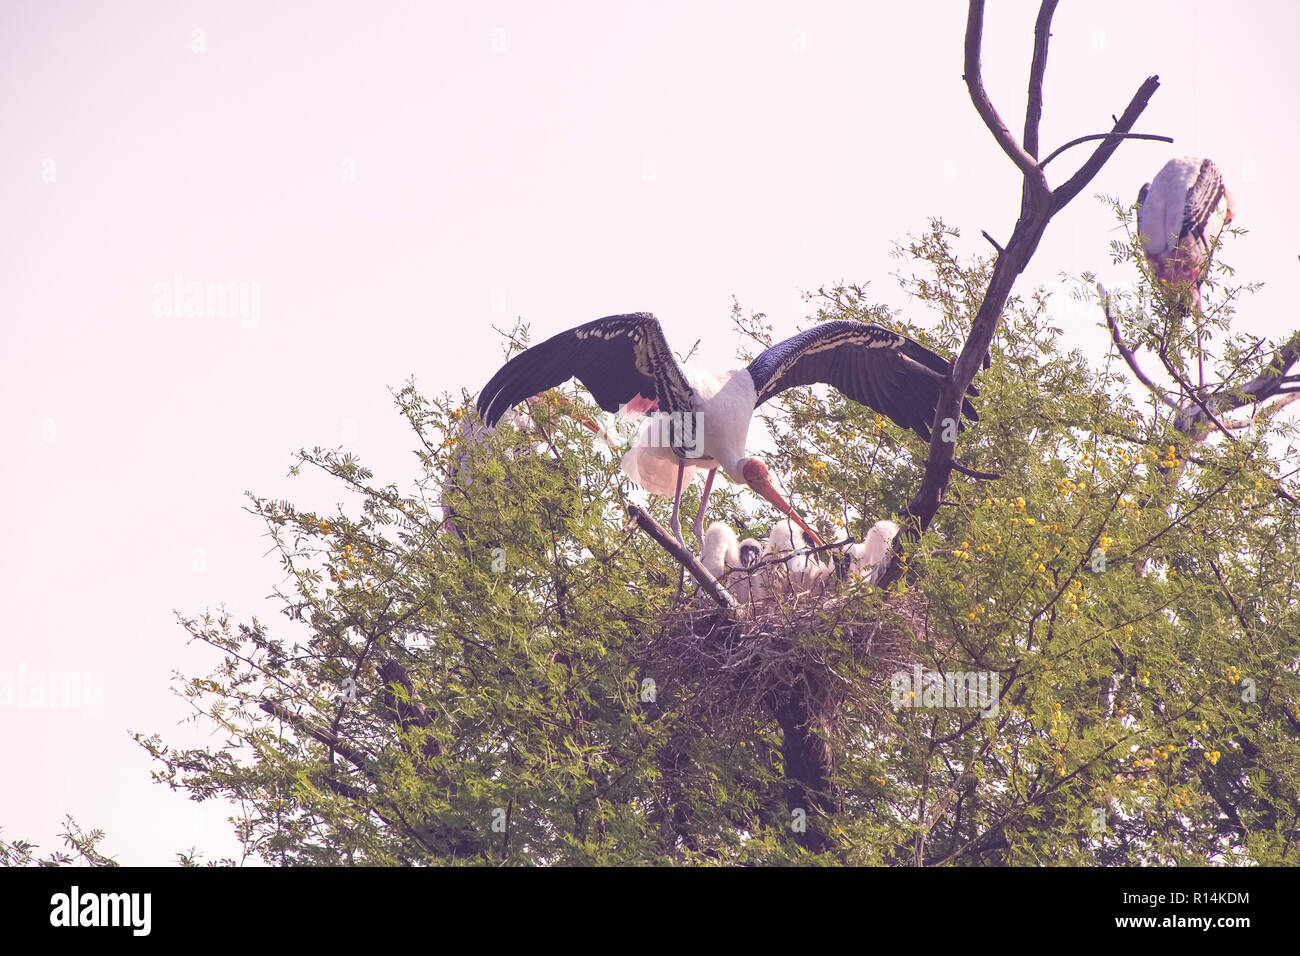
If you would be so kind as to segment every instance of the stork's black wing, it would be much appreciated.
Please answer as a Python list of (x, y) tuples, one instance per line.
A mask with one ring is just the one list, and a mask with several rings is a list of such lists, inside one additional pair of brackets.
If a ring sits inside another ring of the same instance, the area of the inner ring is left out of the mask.
[(691, 389), (666, 342), (659, 321), (648, 312), (604, 317), (558, 334), (510, 359), (492, 378), (480, 393), (477, 405), (481, 418), (492, 427), (510, 407), (576, 377), (586, 386), (602, 409), (613, 412), (638, 395), (659, 401), (660, 411), (693, 411)]
[(1203, 246), (1209, 246), (1205, 231), (1211, 217), (1224, 197), (1225, 189), (1221, 174), (1216, 165), (1208, 158), (1202, 162), (1196, 181), (1187, 194), (1180, 236), (1180, 242), (1192, 235)]
[[(816, 326), (764, 351), (747, 367), (757, 389), (757, 406), (778, 393), (794, 386), (827, 383), (849, 398), (882, 413), (899, 426), (912, 430), (923, 439), (929, 441), (943, 377), (948, 375), (949, 361), (906, 337), (879, 326), (849, 321), (831, 321)], [(963, 399), (963, 415), (973, 422), (979, 418), (970, 401)], [(979, 395), (973, 385), (967, 394)]]

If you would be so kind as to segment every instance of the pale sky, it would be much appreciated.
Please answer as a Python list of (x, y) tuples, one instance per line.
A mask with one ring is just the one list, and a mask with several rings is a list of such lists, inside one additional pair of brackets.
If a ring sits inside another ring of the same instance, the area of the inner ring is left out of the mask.
[[(193, 845), (215, 857), (235, 851), (223, 806), (196, 804), (150, 781), (151, 762), (128, 731), (160, 732), (172, 744), (222, 743), (190, 723), (169, 676), (206, 674), (217, 654), (187, 643), (172, 614), (225, 605), (238, 621), (256, 614), (282, 636), (293, 636), (268, 594), (282, 576), (258, 521), (243, 510), (245, 489), (326, 510), (343, 497), (332, 485), (284, 477), (297, 447), (346, 444), (385, 481), (414, 477), (413, 439), (387, 392), (413, 375), (426, 392), (478, 390), (499, 364), (498, 327), (524, 317), (538, 338), (611, 312), (654, 311), (679, 351), (703, 337), (698, 364), (732, 365), (731, 300), (767, 314), (782, 337), (808, 321), (797, 293), (839, 280), (862, 283), (922, 328), (935, 319), (898, 293), (890, 245), (938, 215), (962, 230), (964, 251), (987, 253), (980, 228), (1005, 241), (1017, 214), (1020, 176), (977, 118), (961, 79), (965, 3), (481, 3), (74, 3), (0, 1), (0, 273), (8, 346), (0, 355), (0, 400), (10, 461), (0, 474), (0, 497), (10, 508), (0, 552), (0, 674), (90, 673), (103, 689), (99, 710), (0, 705), (0, 827), (50, 848), (63, 813), (109, 833), (103, 849), (128, 864), (163, 864)], [(1107, 347), (1093, 311), (1066, 300), (1058, 275), (1093, 270), (1118, 289), (1135, 278), (1110, 264), (1113, 219), (1093, 193), (1132, 198), (1172, 155), (1212, 156), (1233, 191), (1245, 236), (1226, 251), (1240, 277), (1269, 283), (1237, 318), (1237, 327), (1277, 338), (1300, 324), (1290, 293), (1297, 284), (1299, 17), (1295, 3), (1065, 2), (1056, 14), (1044, 97), (1043, 149), (1107, 128), (1149, 73), (1163, 82), (1136, 130), (1174, 136), (1176, 144), (1126, 142), (1087, 191), (1053, 222), (1018, 293), (1046, 283), (1070, 341), (1096, 359)], [(1035, 3), (995, 1), (986, 19), (984, 61), (989, 92), (1011, 129), (1021, 130)], [(167, 315), (158, 288), (184, 281), (244, 283), (250, 317)], [(1048, 180), (1057, 184), (1089, 154), (1086, 146), (1053, 161)]]

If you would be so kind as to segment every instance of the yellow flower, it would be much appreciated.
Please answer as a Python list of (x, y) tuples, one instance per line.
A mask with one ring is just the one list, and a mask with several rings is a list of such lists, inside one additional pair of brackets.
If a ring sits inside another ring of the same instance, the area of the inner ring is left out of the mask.
[(331, 530), (330, 524), (326, 521), (322, 520), (319, 524), (319, 529), (322, 534), (329, 534)]

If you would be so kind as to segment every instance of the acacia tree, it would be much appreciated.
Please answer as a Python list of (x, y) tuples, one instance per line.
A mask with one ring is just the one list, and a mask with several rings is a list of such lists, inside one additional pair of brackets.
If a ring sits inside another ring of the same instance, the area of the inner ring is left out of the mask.
[[(983, 4), (972, 1), (965, 48), (966, 81), (978, 112), (1025, 177), (1021, 213), (1008, 243), (989, 258), (960, 257), (956, 232), (938, 221), (898, 250), (900, 283), (935, 319), (927, 334), (852, 286), (822, 292), (816, 319), (859, 319), (899, 328), (955, 360), (929, 448), (839, 393), (787, 392), (768, 409), (774, 463), (796, 505), (831, 539), (860, 538), (876, 519), (895, 514), (907, 527), (880, 588), (843, 587), (822, 601), (747, 617), (707, 593), (680, 595), (681, 564), (624, 516), (640, 499), (605, 446), (545, 403), (531, 410), (543, 440), (504, 425), (478, 444), (464, 441), (469, 396), (426, 398), (411, 384), (394, 397), (415, 434), (418, 470), (411, 487), (381, 482), (352, 455), (317, 448), (294, 465), (324, 471), (352, 497), (330, 513), (251, 495), (284, 565), (281, 625), (234, 622), (221, 613), (181, 618), (185, 630), (223, 655), (213, 674), (185, 681), (181, 692), (228, 737), (224, 747), (172, 750), (159, 737), (137, 737), (158, 760), (157, 778), (193, 796), (237, 801), (236, 829), (248, 852), (279, 863), (447, 864), (452, 863), (829, 862), (907, 864), (1296, 862), (1300, 780), (1300, 545), (1296, 503), (1284, 483), (1297, 469), (1294, 429), (1260, 401), (1292, 390), (1296, 340), (1279, 347), (1227, 330), (1228, 317), (1250, 287), (1231, 285), (1224, 266), (1205, 292), (1205, 321), (1225, 337), (1213, 354), (1197, 357), (1182, 309), (1150, 276), (1133, 235), (1113, 252), (1135, 270), (1137, 294), (1097, 301), (1114, 348), (1100, 368), (1060, 349), (1043, 288), (1019, 297), (1012, 290), (1051, 218), (1083, 188), (1130, 130), (1157, 83), (1149, 78), (1088, 161), (1061, 186), (1048, 188), (1036, 138), (1053, 3), (1047, 0), (1036, 25), (1025, 133), (1018, 143), (998, 117), (978, 80)], [(891, 706), (890, 667), (998, 675), (996, 707)], [(767, 520), (747, 498), (723, 488), (710, 507), (737, 527), (760, 534)], [(959, 436), (942, 426), (978, 372), (980, 421)], [(761, 345), (770, 333), (761, 316), (736, 314), (737, 325)], [(1141, 349), (1159, 357), (1164, 386), (1142, 370)], [(1211, 378), (1193, 385), (1187, 373), (1194, 358)], [(1096, 297), (1085, 274), (1072, 293)]]

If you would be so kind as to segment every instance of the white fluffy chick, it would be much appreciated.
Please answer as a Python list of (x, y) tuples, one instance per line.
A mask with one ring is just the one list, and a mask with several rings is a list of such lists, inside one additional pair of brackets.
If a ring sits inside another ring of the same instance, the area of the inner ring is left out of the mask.
[[(799, 532), (799, 545), (795, 544), (794, 527), (792, 521), (784, 520), (778, 522), (772, 527), (766, 547), (767, 556), (781, 560), (774, 566), (778, 569), (775, 583), (784, 593), (820, 593), (824, 588), (831, 571), (830, 566), (815, 555), (810, 554), (805, 550), (813, 546), (802, 531)], [(784, 567), (784, 574), (779, 570)]]
[(889, 520), (882, 520), (875, 523), (868, 532), (863, 543), (846, 545), (843, 550), (850, 558), (850, 567), (849, 572), (852, 577), (873, 585), (879, 581), (888, 565), (894, 538), (900, 529), (898, 524)]
[(701, 556), (701, 561), (713, 576), (720, 581), (738, 602), (763, 599), (769, 591), (762, 573), (754, 570), (762, 559), (762, 549), (759, 543), (752, 538), (740, 541), (734, 531), (722, 521), (715, 521), (706, 529)]

